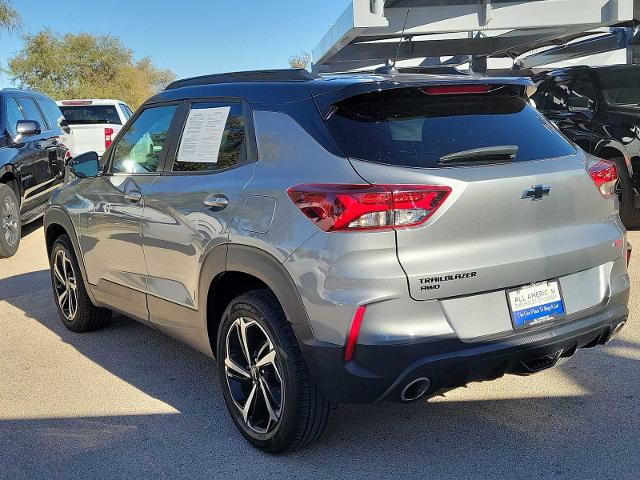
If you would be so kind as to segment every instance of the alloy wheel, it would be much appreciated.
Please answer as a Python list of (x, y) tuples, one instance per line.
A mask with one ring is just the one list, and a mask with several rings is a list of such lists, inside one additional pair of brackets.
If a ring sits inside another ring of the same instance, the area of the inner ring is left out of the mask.
[(284, 393), (283, 382), (279, 364), (278, 354), (268, 333), (253, 319), (241, 317), (233, 322), (226, 335), (224, 364), (227, 384), (234, 403), (246, 425), (256, 433), (265, 434), (273, 430), (278, 424), (282, 416), (284, 401)]
[(78, 308), (77, 279), (73, 265), (69, 257), (64, 249), (61, 249), (56, 252), (54, 259), (53, 266), (54, 288), (58, 304), (63, 315), (67, 320), (71, 321), (75, 318)]
[(1, 227), (7, 244), (12, 247), (16, 244), (19, 238), (19, 214), (17, 205), (11, 198), (6, 197), (2, 206), (1, 217)]

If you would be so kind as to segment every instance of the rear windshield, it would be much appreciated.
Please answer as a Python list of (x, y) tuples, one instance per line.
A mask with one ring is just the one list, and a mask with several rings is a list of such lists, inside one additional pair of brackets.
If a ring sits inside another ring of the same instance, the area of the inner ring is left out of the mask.
[(93, 106), (61, 106), (60, 108), (68, 124), (72, 125), (75, 124), (121, 124), (121, 122), (115, 106), (107, 105), (97, 105)]
[(403, 88), (368, 93), (349, 98), (336, 104), (327, 122), (339, 142), (349, 157), (392, 165), (427, 168), (443, 167), (439, 160), (444, 156), (473, 149), (512, 146), (519, 147), (512, 161), (523, 161), (548, 158), (574, 154), (575, 150), (571, 143), (567, 140), (522, 97), (506, 87), (490, 93), (457, 95), (429, 95), (419, 88)]

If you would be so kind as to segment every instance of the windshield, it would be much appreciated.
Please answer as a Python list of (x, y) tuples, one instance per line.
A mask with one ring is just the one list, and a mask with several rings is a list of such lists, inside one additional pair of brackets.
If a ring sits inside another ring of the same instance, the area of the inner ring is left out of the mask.
[[(429, 95), (419, 88), (403, 88), (367, 93), (346, 99), (335, 105), (328, 124), (347, 155), (353, 158), (400, 166), (430, 168), (443, 167), (442, 159), (457, 153), (479, 149), (486, 151), (489, 156), (515, 162), (556, 157), (574, 154), (575, 148), (521, 96), (509, 94), (508, 88), (494, 93), (455, 95)], [(508, 147), (509, 155), (502, 152)]]
[(610, 104), (619, 105), (640, 105), (640, 83), (637, 78), (640, 73), (640, 69), (636, 68), (622, 68), (620, 69), (602, 70), (598, 72), (603, 90), (607, 100)]
[(116, 124), (120, 126), (121, 122), (115, 106), (109, 105), (89, 105), (85, 106), (59, 106), (68, 124), (72, 125), (87, 124)]

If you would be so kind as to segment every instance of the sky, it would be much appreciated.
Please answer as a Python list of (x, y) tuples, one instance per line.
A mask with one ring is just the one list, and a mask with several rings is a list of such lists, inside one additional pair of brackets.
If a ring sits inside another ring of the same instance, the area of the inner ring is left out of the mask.
[[(65, 0), (61, 2), (46, 0), (13, 0), (13, 5), (21, 14), (24, 25), (22, 34), (35, 33), (47, 27), (58, 33), (78, 33), (109, 34), (119, 38), (127, 47), (133, 50), (136, 59), (149, 56), (157, 67), (171, 69), (179, 78), (210, 73), (269, 68), (287, 68), (289, 56), (304, 50), (310, 52), (351, 0), (236, 0), (232, 1), (212, 0), (111, 0), (104, 2), (93, 0)], [(0, 32), (0, 65), (6, 69), (8, 59), (22, 48), (23, 42), (20, 35)], [(0, 73), (0, 88), (11, 85), (11, 79), (6, 73)]]

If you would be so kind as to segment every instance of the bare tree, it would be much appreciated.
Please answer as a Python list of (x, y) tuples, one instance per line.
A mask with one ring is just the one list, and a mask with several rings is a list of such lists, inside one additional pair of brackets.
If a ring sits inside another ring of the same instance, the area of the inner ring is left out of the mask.
[(289, 64), (291, 68), (302, 69), (306, 69), (311, 61), (311, 55), (305, 51), (301, 51), (300, 53), (292, 55), (289, 59)]

